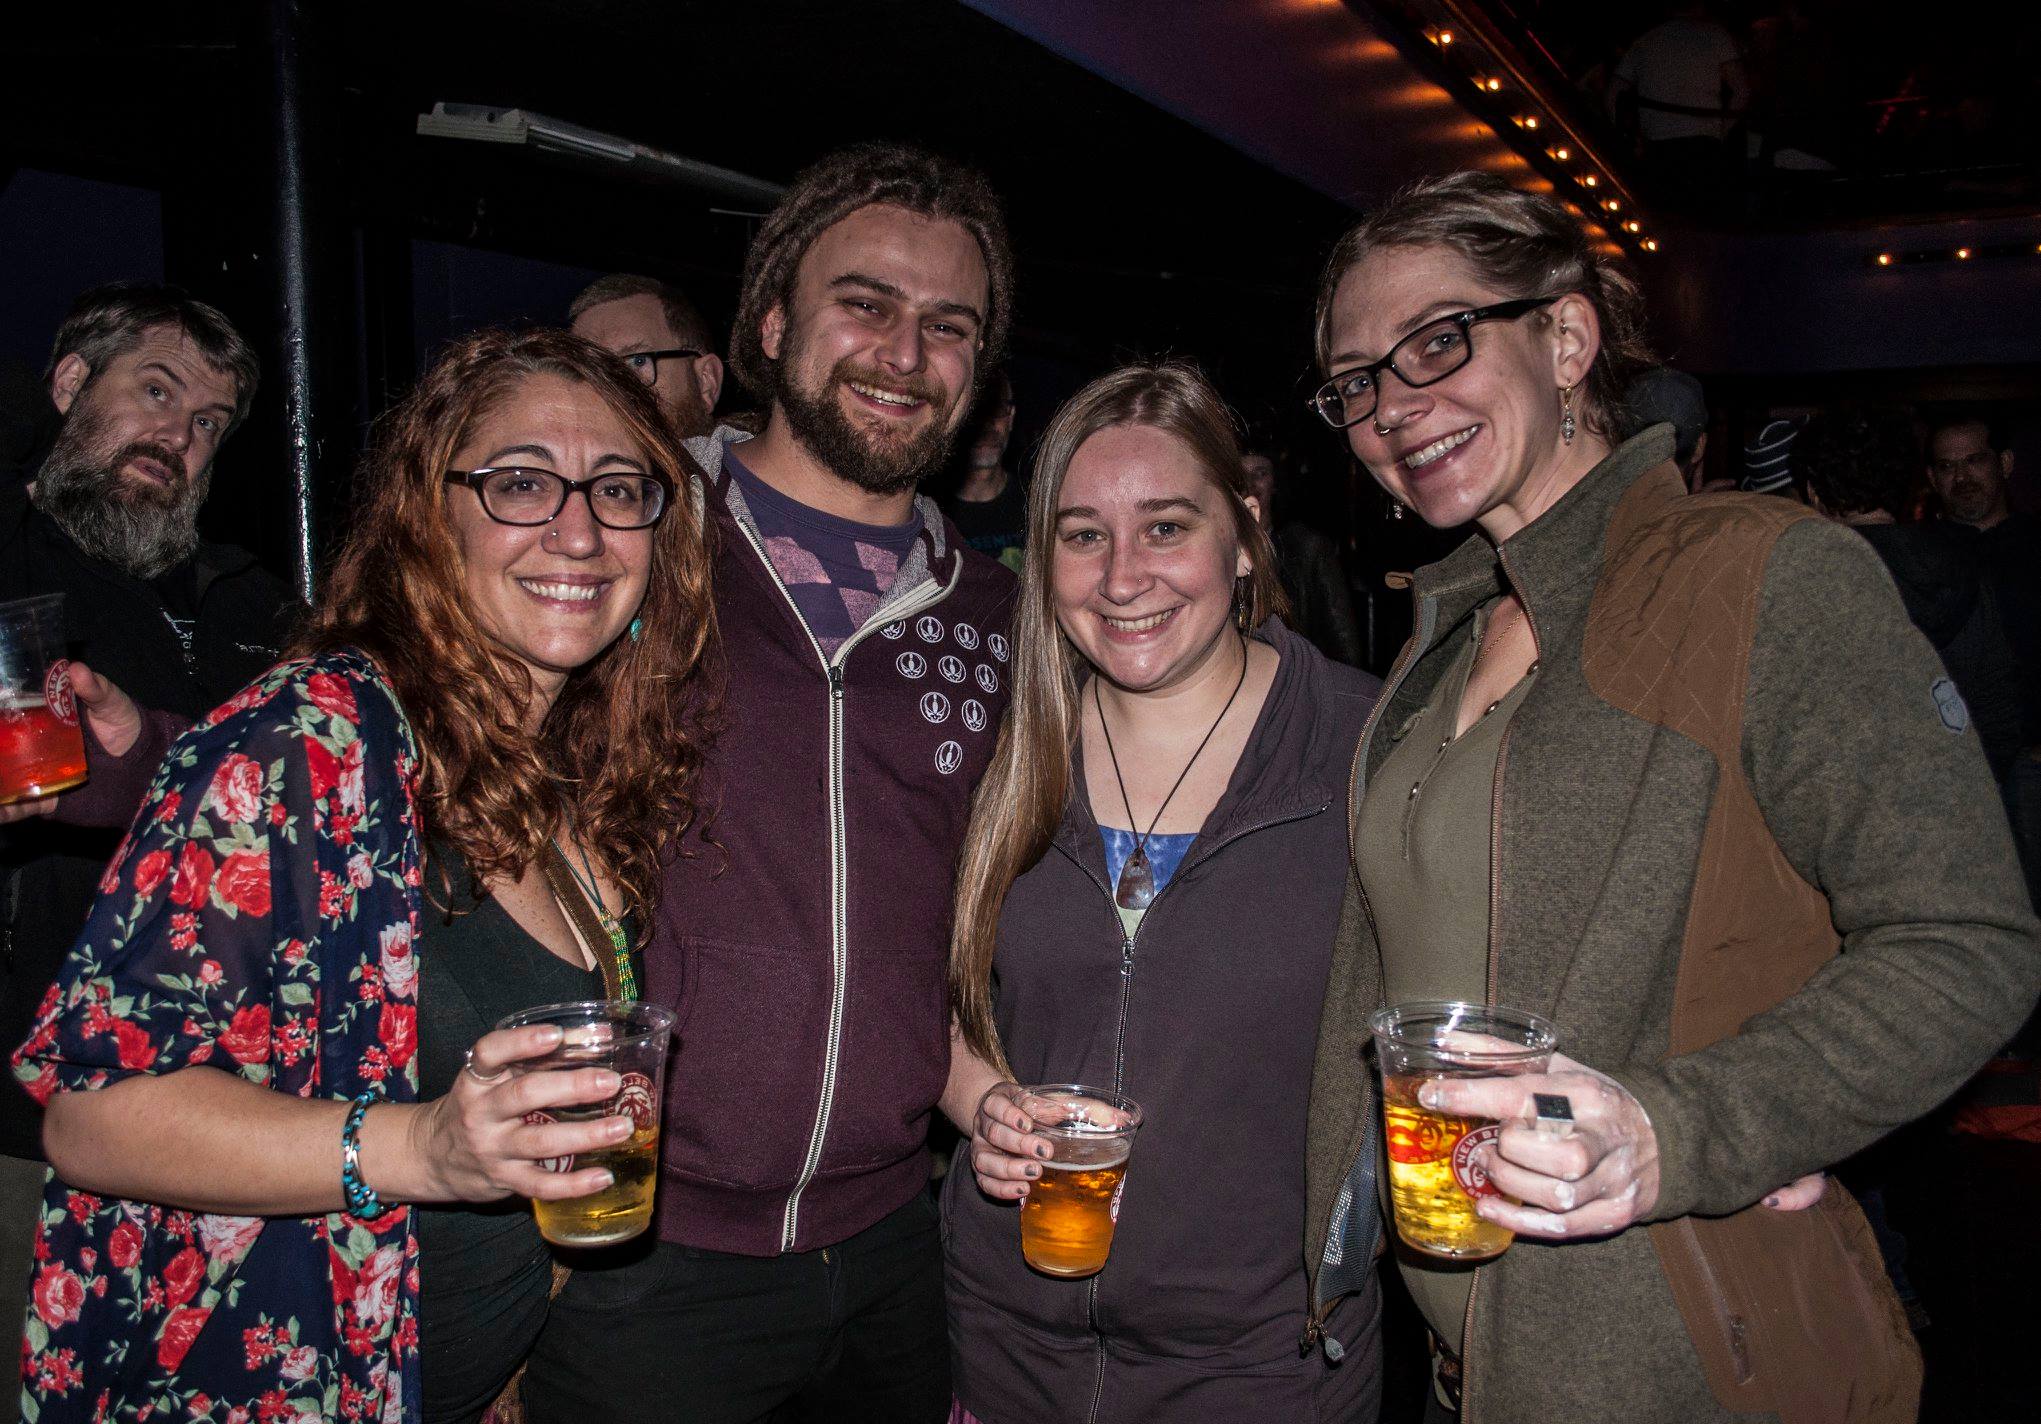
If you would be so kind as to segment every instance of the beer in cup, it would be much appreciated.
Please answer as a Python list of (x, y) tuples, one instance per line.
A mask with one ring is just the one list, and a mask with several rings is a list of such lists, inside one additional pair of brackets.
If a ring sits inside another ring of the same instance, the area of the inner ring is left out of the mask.
[(1023, 1090), (1019, 1105), (1034, 1124), (1034, 1133), (1052, 1143), (1053, 1155), (1039, 1164), (1043, 1171), (1021, 1203), (1019, 1211), (1023, 1257), (1033, 1269), (1055, 1277), (1078, 1278), (1096, 1274), (1108, 1259), (1133, 1140), (1142, 1120), (1140, 1105), (1120, 1093), (1074, 1084), (1034, 1086)]
[(0, 804), (43, 797), (80, 785), (86, 780), (85, 753), (77, 706), (67, 676), (68, 662), (62, 658), (62, 593), (0, 603)]
[(651, 1222), (658, 1171), (658, 1147), (664, 1076), (674, 1015), (664, 1008), (639, 1002), (584, 1001), (540, 1006), (508, 1016), (495, 1025), (500, 1030), (550, 1023), (563, 1029), (562, 1041), (550, 1054), (512, 1064), (516, 1072), (544, 1072), (594, 1067), (612, 1069), (621, 1080), (617, 1093), (607, 1101), (560, 1105), (526, 1114), (525, 1122), (590, 1121), (611, 1116), (629, 1116), (635, 1127), (631, 1135), (619, 1144), (538, 1164), (560, 1173), (605, 1166), (613, 1175), (612, 1185), (593, 1194), (564, 1200), (533, 1200), (535, 1218), (544, 1239), (563, 1247), (596, 1247), (624, 1241), (641, 1234)]
[(1447, 1115), (1421, 1105), (1417, 1092), (1429, 1080), (1543, 1073), (1558, 1040), (1555, 1026), (1537, 1015), (1499, 1007), (1452, 1001), (1413, 1001), (1378, 1011), (1369, 1020), (1382, 1076), (1390, 1197), (1397, 1234), (1415, 1251), (1457, 1261), (1482, 1261), (1501, 1255), (1515, 1234), (1476, 1215), (1475, 1202), (1483, 1196), (1501, 1195), (1473, 1160), (1474, 1150), (1500, 1135), (1499, 1123)]

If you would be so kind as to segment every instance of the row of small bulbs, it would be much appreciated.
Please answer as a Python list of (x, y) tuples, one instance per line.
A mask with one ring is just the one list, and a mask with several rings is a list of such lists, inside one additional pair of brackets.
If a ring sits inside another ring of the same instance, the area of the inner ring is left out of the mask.
[(1873, 265), (1880, 268), (1946, 261), (1966, 262), (1979, 257), (1998, 257), (2022, 255), (2041, 255), (2041, 243), (2012, 243), (1984, 247), (1960, 246), (1953, 249), (1930, 249), (1899, 253), (1881, 250), (1872, 260)]
[[(1586, 192), (1584, 196), (1607, 214), (1621, 232), (1633, 239), (1641, 250), (1652, 253), (1660, 251), (1660, 243), (1657, 238), (1644, 235), (1641, 222), (1635, 217), (1623, 217), (1622, 200), (1614, 195), (1601, 196), (1602, 179), (1595, 172), (1574, 173), (1574, 180)], [(1528, 111), (1516, 115), (1513, 121), (1518, 128), (1530, 134), (1537, 134), (1544, 125), (1538, 113)], [(1440, 28), (1427, 31), (1427, 38), (1442, 51), (1450, 50), (1458, 40), (1451, 29)], [(1504, 89), (1504, 80), (1493, 76), (1474, 78), (1475, 89), (1490, 94), (1500, 94)], [(1572, 150), (1562, 143), (1545, 149), (1547, 156), (1560, 165), (1569, 165), (1573, 160)]]

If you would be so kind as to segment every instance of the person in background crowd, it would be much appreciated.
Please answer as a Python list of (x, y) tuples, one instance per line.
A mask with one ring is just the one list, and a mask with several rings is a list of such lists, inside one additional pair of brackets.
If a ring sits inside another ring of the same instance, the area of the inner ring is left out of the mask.
[[(644, 924), (672, 835), (691, 819), (702, 744), (693, 674), (715, 646), (708, 559), (693, 500), (673, 495), (687, 460), (653, 400), (600, 350), (563, 332), (483, 333), (454, 344), (388, 419), (365, 465), (364, 505), (293, 659), (268, 671), (175, 742), (13, 1067), (16, 1080), (46, 1105), (50, 1159), (25, 1350), (26, 1395), (43, 1421), (151, 1416), (480, 1420), (544, 1322), (553, 1265), (523, 1197), (574, 1198), (607, 1186), (607, 1168), (551, 1169), (632, 1131), (628, 1116), (559, 1123), (529, 1115), (614, 1095), (616, 1075), (594, 1070), (516, 1076), (507, 1066), (553, 1048), (558, 1029), (489, 1030), (501, 1015), (544, 1002), (628, 994), (629, 926)], [(492, 1209), (412, 1210), (420, 1203), (501, 1203)]]
[[(243, 550), (201, 541), (197, 529), (218, 449), (248, 413), (260, 374), (256, 356), (222, 313), (174, 288), (122, 282), (82, 293), (56, 334), (42, 387), (53, 433), (30, 481), (0, 489), (0, 601), (61, 592), (76, 692), (90, 733), (114, 737), (111, 747), (87, 736), (92, 782), (65, 796), (4, 808), (0, 822), (0, 1031), (8, 1046), (20, 1042), (91, 906), (97, 883), (135, 803), (103, 789), (118, 778), (108, 754), (123, 754), (136, 767), (153, 770), (177, 727), (213, 706), (274, 661), (297, 603), (288, 590)], [(0, 1092), (0, 1274), (25, 1277), (42, 1191), (41, 1112), (27, 1095)], [(143, 704), (170, 715), (145, 720), (108, 679)], [(0, 1406), (0, 1418), (12, 1417), (12, 1398)]]
[(1793, 447), (1802, 422), (1788, 417), (1768, 420), (1746, 444), (1742, 453), (1742, 469), (1736, 487), (1745, 492), (1769, 494), (1805, 504), (1803, 485), (1793, 465)]
[(1844, 408), (1818, 413), (1809, 420), (1794, 444), (1794, 463), (1814, 509), (1856, 530), (1877, 552), (1896, 582), (1909, 616), (1940, 654), (2011, 808), (2013, 762), (2024, 746), (2019, 673), (1999, 612), (1968, 533), (1942, 523), (1904, 524), (1897, 522), (1915, 473), (1915, 438), (1911, 418), (1900, 412)]
[(1296, 519), (1278, 523), (1283, 479), (1272, 452), (1250, 449), (1241, 456), (1248, 487), (1256, 502), (1257, 522), (1271, 542), (1295, 630), (1332, 660), (1358, 667), (1363, 659), (1361, 633), (1351, 590), (1335, 542), (1313, 526)]
[[(1867, 1400), (1866, 1419), (1910, 1420), (1920, 1381), (1918, 1354), (1857, 1206), (1833, 1186), (1805, 1211), (1802, 1180), (1931, 1109), (1973, 1073), (2024, 1018), (2041, 986), (2041, 940), (1974, 732), (1952, 715), (1945, 674), (1863, 539), (1779, 500), (1687, 497), (1664, 425), (1618, 441), (1614, 412), (1644, 351), (1638, 288), (1559, 203), (1480, 173), (1422, 181), (1391, 199), (1336, 245), (1319, 292), (1320, 409), (1377, 481), (1433, 527), (1477, 526), (1456, 552), (1415, 574), (1416, 626), (1356, 754), (1353, 878), (1320, 1033), (1312, 1102), (1307, 1261), (1344, 1262), (1349, 1211), (1372, 1193), (1378, 1117), (1359, 1059), (1372, 1010), (1411, 999), (1507, 1004), (1549, 1018), (1562, 1036), (1547, 1073), (1426, 1083), (1418, 1096), (1432, 1111), (1501, 1124), (1469, 1162), (1496, 1189), (1475, 1210), (1517, 1236), (1508, 1251), (1471, 1271), (1400, 1262), (1441, 1350), (1440, 1384), (1484, 1424), (1591, 1418), (1669, 1424), (1794, 1414), (1791, 1401)], [(1572, 1127), (1554, 1135), (1534, 1127), (1534, 1093), (1568, 1098)]]
[(717, 554), (715, 594), (728, 667), (724, 725), (704, 782), (713, 821), (670, 867), (648, 959), (647, 997), (682, 1013), (666, 1109), (656, 1244), (616, 1270), (575, 1274), (560, 1295), (526, 1390), (535, 1421), (658, 1416), (684, 1406), (691, 1421), (758, 1421), (784, 1409), (800, 1419), (923, 1424), (948, 1414), (950, 1378), (941, 1257), (926, 1140), (950, 1059), (944, 988), (953, 872), (973, 786), (988, 761), (1008, 692), (1013, 575), (966, 545), (916, 483), (940, 466), (1011, 323), (1013, 264), (997, 199), (979, 174), (914, 150), (873, 144), (833, 154), (800, 176), (761, 227), (747, 260), (730, 355), (737, 374), (771, 403), (757, 437), (726, 429), (691, 445), (707, 471)]
[(1688, 373), (1661, 365), (1644, 371), (1630, 383), (1623, 399), (1630, 427), (1639, 430), (1658, 424), (1671, 424), (1675, 435), (1674, 462), (1679, 466), (1688, 490), (1696, 494), (1737, 487), (1732, 477), (1705, 478), (1705, 464), (1708, 441), (1708, 414), (1702, 382)]
[[(1281, 622), (1282, 591), (1224, 402), (1193, 369), (1130, 365), (1098, 378), (1064, 405), (1045, 435), (1030, 497), (1028, 556), (1015, 632), (1017, 698), (976, 801), (962, 861), (950, 981), (960, 1023), (943, 1107), (969, 1137), (946, 1181), (951, 1328), (961, 1420), (1094, 1420), (1124, 1424), (1373, 1419), (1379, 1398), (1378, 1296), (1372, 1280), (1319, 1323), (1295, 1246), (1302, 1230), (1307, 1080), (1346, 871), (1343, 783), (1378, 680), (1330, 662)], [(1145, 1112), (1105, 1269), (1090, 1280), (1049, 1280), (1024, 1264), (1014, 1203), (1055, 1166), (1052, 1146), (1033, 1132), (1015, 1082), (1113, 1085)], [(1184, 1052), (1185, 1044), (1226, 1045), (1225, 1052)]]
[(1015, 412), (1011, 383), (1003, 372), (990, 377), (959, 445), (964, 449), (964, 471), (957, 485), (942, 498), (941, 505), (971, 547), (1020, 572), (1026, 522), (1025, 489), (1009, 468), (1007, 457)]
[(1979, 568), (2015, 661), (2021, 748), (2012, 758), (2007, 778), (2008, 798), (2036, 903), (2041, 905), (2041, 519), (2011, 509), (2009, 488), (2014, 458), (1993, 418), (1981, 411), (1957, 411), (1930, 425), (1926, 446), (1928, 478), (1941, 505), (1941, 525), (1961, 537), (1968, 558)]
[(617, 354), (655, 393), (684, 437), (706, 436), (714, 427), (714, 410), (721, 393), (724, 369), (711, 329), (687, 296), (673, 284), (647, 276), (620, 273), (602, 277), (582, 290), (568, 306), (570, 331)]
[(1671, 0), (1667, 17), (1638, 37), (1617, 64), (1607, 95), (1611, 113), (1639, 136), (1647, 163), (1666, 181), (1668, 195), (1718, 192), (1739, 164), (1730, 142), (1751, 95), (1738, 43), (1703, 0)]

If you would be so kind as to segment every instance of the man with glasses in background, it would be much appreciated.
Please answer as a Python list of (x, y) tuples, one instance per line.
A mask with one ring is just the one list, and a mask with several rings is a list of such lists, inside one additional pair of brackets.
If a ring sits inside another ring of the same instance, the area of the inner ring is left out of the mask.
[(713, 412), (722, 389), (724, 368), (709, 326), (687, 296), (672, 284), (648, 276), (620, 273), (599, 278), (575, 297), (567, 310), (571, 332), (618, 354), (654, 391), (673, 418), (683, 438), (706, 436), (714, 430)]

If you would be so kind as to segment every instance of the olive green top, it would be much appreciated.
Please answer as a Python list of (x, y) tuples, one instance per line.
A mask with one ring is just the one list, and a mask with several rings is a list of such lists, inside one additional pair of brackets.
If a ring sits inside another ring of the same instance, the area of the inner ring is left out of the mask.
[[(1382, 944), (1385, 1003), (1419, 999), (1486, 1001), (1493, 790), (1503, 728), (1536, 675), (1534, 670), (1456, 739), (1453, 735), (1457, 714), (1492, 605), (1477, 616), (1431, 702), (1395, 731), (1396, 744), (1370, 782), (1357, 817), (1356, 862)], [(1473, 1268), (1395, 1249), (1405, 1282), (1436, 1336), (1458, 1352)]]

